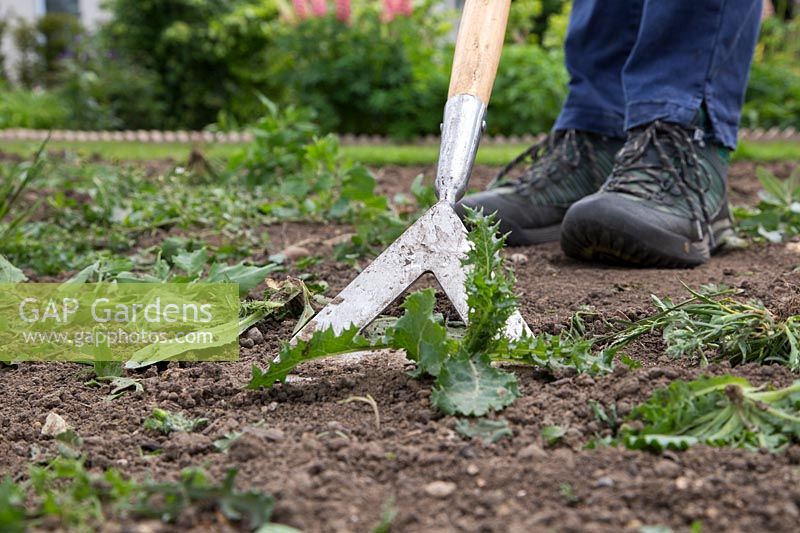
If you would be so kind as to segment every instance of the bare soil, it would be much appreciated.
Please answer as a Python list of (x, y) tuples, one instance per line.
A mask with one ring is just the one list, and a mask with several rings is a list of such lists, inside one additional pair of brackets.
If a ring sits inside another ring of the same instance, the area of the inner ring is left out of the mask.
[[(517, 371), (523, 397), (501, 415), (509, 421), (515, 435), (492, 445), (466, 441), (454, 431), (455, 418), (440, 415), (429, 405), (430, 384), (407, 377), (409, 366), (399, 354), (385, 353), (362, 358), (323, 361), (302, 366), (290, 382), (262, 392), (244, 390), (253, 364), (266, 365), (294, 324), (271, 322), (260, 325), (265, 341), (243, 352), (239, 363), (171, 364), (138, 373), (146, 392), (108, 402), (101, 399), (109, 391), (85, 387), (90, 370), (77, 364), (23, 364), (0, 368), (0, 474), (23, 479), (34, 448), (54, 454), (54, 442), (39, 432), (49, 411), (60, 413), (83, 437), (87, 464), (96, 469), (112, 467), (135, 477), (175, 478), (182, 467), (203, 466), (217, 480), (231, 467), (239, 469), (238, 485), (266, 490), (278, 499), (274, 520), (307, 531), (369, 531), (379, 523), (385, 506), (396, 508), (393, 531), (633, 531), (659, 523), (683, 531), (700, 522), (704, 531), (796, 531), (800, 512), (800, 444), (777, 455), (697, 446), (685, 452), (657, 455), (614, 448), (586, 450), (583, 444), (603, 430), (589, 407), (592, 400), (625, 416), (632, 406), (672, 380), (730, 372), (758, 383), (787, 384), (797, 377), (779, 366), (699, 367), (697, 361), (669, 359), (658, 336), (647, 337), (627, 352), (643, 366), (633, 371), (620, 364), (607, 376), (551, 376), (523, 368)], [(556, 244), (513, 249), (522, 312), (535, 331), (556, 331), (581, 306), (592, 306), (602, 315), (635, 317), (651, 309), (649, 295), (684, 296), (682, 284), (722, 283), (744, 289), (746, 297), (757, 298), (782, 316), (800, 312), (800, 245), (793, 244), (756, 246), (719, 255), (706, 265), (690, 270), (623, 269), (586, 264), (567, 259)], [(200, 433), (159, 436), (143, 431), (141, 422), (156, 406), (212, 420)], [(322, 241), (348, 230), (340, 227), (288, 224), (272, 228), (269, 254), (302, 240), (321, 254), (329, 250)], [(758, 188), (752, 163), (736, 163), (730, 175), (733, 202), (753, 203)], [(234, 528), (212, 513), (188, 513), (172, 526), (148, 523), (147, 528), (214, 530)], [(430, 175), (431, 169), (390, 167), (377, 172), (385, 192), (403, 191), (420, 170)], [(357, 274), (353, 268), (326, 260), (313, 271), (330, 283), (333, 294)], [(225, 455), (215, 451), (212, 442), (233, 430), (246, 432)], [(373, 395), (381, 412), (379, 428), (368, 405), (340, 402), (350, 396)], [(540, 436), (541, 427), (554, 424), (566, 428), (566, 436), (551, 447)], [(494, 169), (478, 169), (475, 186), (486, 182)], [(793, 165), (775, 164), (772, 170), (785, 177)], [(430, 484), (439, 481), (455, 484), (438, 493)]]

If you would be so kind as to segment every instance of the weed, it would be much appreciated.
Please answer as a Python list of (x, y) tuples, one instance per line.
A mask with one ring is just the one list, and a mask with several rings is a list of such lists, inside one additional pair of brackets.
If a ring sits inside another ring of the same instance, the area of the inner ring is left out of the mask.
[(252, 530), (269, 523), (274, 501), (271, 496), (258, 491), (238, 492), (234, 487), (236, 471), (230, 470), (220, 485), (210, 483), (205, 474), (197, 469), (184, 469), (178, 482), (140, 482), (126, 478), (114, 470), (107, 470), (100, 474), (94, 474), (87, 470), (82, 460), (57, 457), (44, 466), (31, 466), (28, 481), (17, 484), (6, 478), (0, 485), (0, 530), (13, 532), (41, 526), (45, 520), (57, 520), (60, 526), (70, 530), (83, 531), (96, 530), (111, 518), (124, 521), (130, 517), (155, 518), (172, 523), (188, 508), (194, 506), (206, 509), (216, 509), (228, 520), (242, 523)]
[(613, 360), (618, 350), (617, 346), (598, 348), (601, 344), (600, 339), (589, 337), (580, 311), (571, 318), (569, 328), (557, 334), (543, 333), (534, 337), (524, 337), (510, 345), (502, 355), (498, 354), (496, 361), (512, 364), (534, 366), (553, 372), (557, 372), (566, 369), (573, 369), (578, 372), (594, 375), (610, 372), (613, 368)]
[(188, 419), (183, 415), (179, 413), (173, 413), (163, 409), (155, 408), (150, 416), (146, 418), (143, 424), (145, 429), (165, 434), (176, 432), (192, 432), (203, 428), (208, 425), (209, 421), (205, 418)]
[(109, 401), (114, 400), (128, 392), (131, 391), (135, 394), (144, 392), (144, 387), (138, 379), (121, 376), (98, 376), (84, 383), (88, 386), (99, 387), (106, 383), (110, 386), (110, 393), (104, 398)]
[(223, 453), (227, 453), (233, 443), (242, 436), (243, 432), (232, 431), (227, 433), (220, 438), (214, 441), (213, 445), (217, 451)]
[(417, 364), (416, 375), (428, 374), (436, 379), (431, 399), (433, 405), (445, 413), (481, 416), (490, 411), (503, 409), (519, 396), (514, 374), (492, 367), (490, 353), (503, 344), (501, 334), (507, 318), (516, 308), (512, 289), (513, 277), (504, 267), (499, 253), (505, 239), (496, 236), (497, 225), (489, 218), (476, 215), (471, 218), (475, 228), (468, 234), (472, 245), (465, 262), (473, 267), (467, 277), (466, 288), (470, 310), (470, 324), (464, 337), (459, 341), (447, 338), (446, 328), (433, 318), (435, 298), (432, 288), (409, 295), (403, 304), (405, 314), (377, 340), (371, 340), (359, 334), (355, 326), (336, 335), (331, 328), (317, 332), (307, 341), (300, 340), (294, 345), (284, 344), (278, 357), (265, 372), (255, 365), (249, 388), (270, 387), (277, 381), (283, 381), (291, 370), (302, 362), (344, 353), (391, 348), (405, 351), (407, 357)]
[(44, 141), (35, 154), (32, 161), (19, 164), (9, 170), (8, 174), (0, 173), (0, 242), (4, 241), (17, 227), (21, 225), (38, 206), (40, 201), (31, 202), (22, 210), (16, 210), (22, 194), (29, 186), (35, 180), (40, 176), (44, 165), (43, 154), (47, 141)]
[(575, 504), (579, 502), (579, 499), (575, 493), (574, 489), (572, 485), (568, 483), (561, 483), (559, 486), (559, 492), (568, 504)]
[(28, 279), (22, 271), (11, 263), (2, 255), (0, 255), (0, 283), (19, 283), (27, 280)]
[(383, 504), (380, 520), (376, 526), (372, 529), (372, 533), (390, 533), (392, 530), (392, 525), (398, 514), (398, 510), (392, 498)]
[(127, 389), (133, 389), (136, 393), (144, 391), (144, 388), (138, 379), (134, 379), (125, 377), (125, 369), (120, 361), (93, 361), (92, 366), (94, 373), (94, 377), (84, 383), (88, 387), (101, 387), (107, 383), (112, 387), (112, 393), (105, 399), (113, 400), (124, 394)]
[(667, 348), (667, 354), (674, 357), (698, 357), (706, 365), (710, 354), (715, 360), (727, 359), (734, 364), (751, 362), (784, 364), (794, 371), (800, 370), (800, 353), (797, 340), (800, 333), (800, 324), (797, 316), (780, 319), (758, 302), (741, 302), (731, 297), (739, 291), (713, 286), (706, 286), (697, 291), (686, 287), (692, 297), (675, 304), (668, 298), (652, 297), (658, 312), (637, 321), (626, 323), (616, 332), (606, 337), (613, 349), (619, 349), (644, 334), (660, 330)]
[(781, 181), (764, 168), (757, 168), (757, 174), (763, 188), (759, 193), (760, 201), (756, 208), (738, 207), (733, 210), (740, 231), (756, 239), (772, 242), (781, 242), (800, 234), (800, 170), (796, 169), (787, 180)]
[(504, 419), (496, 419), (480, 418), (474, 421), (467, 419), (458, 419), (455, 426), (457, 432), (464, 437), (468, 439), (479, 439), (486, 445), (494, 443), (506, 437), (513, 438), (513, 432), (510, 427), (508, 421)]
[(205, 246), (188, 252), (182, 243), (164, 242), (151, 268), (151, 274), (137, 274), (127, 271), (110, 271), (104, 270), (101, 262), (97, 262), (83, 270), (79, 275), (90, 269), (88, 274), (90, 278), (96, 276), (100, 279), (113, 280), (122, 283), (128, 282), (135, 283), (238, 283), (240, 295), (244, 296), (251, 290), (264, 281), (269, 274), (284, 269), (280, 265), (269, 263), (265, 265), (246, 265), (243, 261), (233, 265), (214, 262), (206, 269), (210, 258)]
[[(209, 348), (223, 346), (226, 339), (230, 339), (233, 331), (239, 336), (253, 326), (269, 316), (281, 318), (292, 312), (299, 317), (296, 329), (300, 328), (313, 314), (313, 309), (310, 304), (310, 292), (302, 281), (293, 278), (289, 278), (283, 282), (278, 283), (272, 280), (266, 280), (266, 288), (262, 300), (250, 300), (241, 303), (239, 323), (224, 324), (208, 329), (214, 336), (214, 341), (205, 345)], [(162, 344), (157, 343), (145, 347), (133, 353), (125, 364), (126, 369), (137, 369), (176, 357), (186, 352), (188, 348), (180, 344)]]
[(612, 404), (609, 408), (606, 408), (597, 401), (591, 400), (589, 403), (591, 409), (597, 422), (603, 427), (610, 429), (613, 434), (616, 434), (619, 428), (621, 422), (617, 410), (616, 405)]
[(504, 264), (500, 254), (505, 238), (497, 234), (498, 226), (493, 219), (473, 212), (468, 223), (472, 226), (469, 236), (471, 246), (464, 263), (468, 270), (465, 286), (469, 308), (469, 324), (461, 338), (448, 337), (448, 331), (434, 316), (435, 292), (430, 288), (409, 295), (402, 305), (404, 314), (375, 339), (362, 336), (354, 326), (336, 335), (332, 329), (318, 331), (308, 340), (301, 340), (294, 344), (284, 343), (278, 356), (266, 371), (254, 365), (249, 388), (271, 387), (278, 381), (283, 381), (298, 364), (320, 358), (353, 352), (387, 349), (403, 350), (408, 358), (417, 364), (413, 376), (429, 375), (435, 379), (431, 397), (432, 404), (444, 413), (479, 416), (508, 407), (519, 395), (516, 378), (512, 373), (492, 366), (496, 362), (533, 365), (548, 369), (574, 368), (579, 371), (596, 373), (610, 370), (614, 351), (609, 349), (593, 355), (594, 341), (586, 339), (585, 327), (579, 314), (573, 321), (573, 328), (564, 336), (524, 337), (517, 341), (510, 341), (501, 334), (507, 320), (516, 309), (516, 298), (513, 291), (514, 275)]
[(779, 389), (753, 386), (745, 379), (728, 375), (714, 377), (705, 377), (689, 382), (675, 381), (666, 388), (655, 391), (647, 401), (634, 408), (619, 432), (619, 439), (627, 448), (660, 451), (667, 449), (684, 449), (693, 444), (706, 444), (712, 446), (726, 446), (753, 450), (764, 449), (774, 452), (780, 451), (790, 443), (800, 441), (800, 381), (796, 381), (790, 386)]
[(545, 442), (550, 446), (554, 445), (560, 441), (566, 433), (566, 429), (564, 427), (556, 425), (552, 425), (548, 426), (541, 427), (540, 433)]

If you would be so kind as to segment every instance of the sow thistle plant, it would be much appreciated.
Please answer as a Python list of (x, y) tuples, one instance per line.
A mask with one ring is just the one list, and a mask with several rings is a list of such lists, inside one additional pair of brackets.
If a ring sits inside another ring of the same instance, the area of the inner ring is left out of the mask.
[(283, 381), (298, 364), (320, 358), (355, 352), (391, 349), (404, 351), (407, 357), (417, 365), (411, 374), (418, 377), (430, 376), (434, 381), (431, 399), (433, 405), (446, 414), (481, 416), (491, 411), (499, 411), (511, 404), (519, 395), (517, 380), (513, 373), (492, 365), (496, 362), (533, 365), (549, 369), (569, 367), (582, 371), (598, 372), (610, 369), (613, 352), (607, 351), (598, 357), (591, 354), (591, 341), (582, 340), (576, 330), (563, 336), (524, 337), (517, 341), (510, 341), (502, 335), (507, 320), (517, 308), (513, 273), (506, 267), (500, 254), (506, 237), (497, 234), (498, 226), (493, 219), (473, 212), (469, 218), (471, 247), (465, 259), (468, 272), (465, 285), (469, 310), (469, 324), (460, 339), (449, 337), (446, 327), (437, 320), (434, 314), (435, 294), (431, 288), (410, 294), (402, 305), (404, 314), (378, 338), (367, 338), (354, 326), (337, 336), (332, 328), (316, 332), (309, 340), (300, 340), (294, 345), (285, 342), (278, 357), (266, 370), (254, 365), (249, 388), (272, 387), (277, 381)]
[(800, 380), (780, 390), (753, 386), (743, 378), (726, 375), (715, 377), (705, 377), (691, 382), (675, 381), (666, 388), (658, 390), (645, 402), (633, 409), (626, 422), (621, 426), (617, 440), (629, 448), (656, 451), (667, 449), (681, 450), (695, 444), (704, 444), (714, 446), (727, 446), (752, 450), (764, 449), (774, 452), (780, 451), (789, 444), (800, 441)]

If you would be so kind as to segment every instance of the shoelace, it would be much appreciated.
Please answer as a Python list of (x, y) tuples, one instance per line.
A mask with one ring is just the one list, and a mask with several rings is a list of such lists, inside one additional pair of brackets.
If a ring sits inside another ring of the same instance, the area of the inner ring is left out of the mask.
[(521, 163), (530, 158), (531, 162), (528, 171), (508, 181), (511, 184), (519, 186), (527, 184), (532, 184), (543, 179), (548, 179), (556, 173), (550, 171), (537, 173), (532, 172), (537, 162), (553, 157), (556, 162), (576, 168), (580, 165), (582, 156), (581, 141), (585, 147), (586, 155), (590, 162), (594, 162), (594, 151), (592, 143), (587, 139), (579, 139), (575, 129), (554, 131), (546, 135), (544, 139), (524, 151), (501, 170), (489, 184), (490, 189), (502, 180)]
[[(687, 129), (677, 124), (655, 121), (632, 136), (617, 155), (612, 175), (604, 186), (605, 190), (625, 193), (651, 200), (664, 193), (680, 198), (685, 198), (690, 209), (696, 240), (703, 239), (703, 227), (709, 227), (711, 219), (704, 197), (711, 187), (712, 178), (706, 167), (701, 164), (696, 150), (695, 143), (702, 145), (704, 132), (697, 128), (691, 138)], [(651, 146), (655, 148), (658, 155), (658, 162), (645, 160)], [(696, 172), (697, 180), (689, 179), (692, 171)], [(713, 230), (708, 232), (713, 247)]]

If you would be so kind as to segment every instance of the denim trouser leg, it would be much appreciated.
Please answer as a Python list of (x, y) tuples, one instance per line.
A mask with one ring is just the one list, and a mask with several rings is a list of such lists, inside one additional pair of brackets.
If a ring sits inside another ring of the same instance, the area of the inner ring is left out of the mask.
[(730, 148), (735, 148), (738, 124), (750, 66), (759, 30), (761, 2), (752, 0), (645, 0), (638, 37), (622, 73), (626, 105), (625, 130), (659, 119), (684, 124), (690, 124), (704, 103), (708, 111), (714, 140)]
[(660, 119), (689, 125), (705, 103), (712, 126), (712, 139), (730, 148), (735, 148), (738, 123), (750, 66), (759, 28), (761, 1), (752, 0), (575, 0), (565, 43), (566, 64), (571, 78), (568, 95), (554, 129), (572, 128), (614, 136), (624, 136), (625, 130)]
[(569, 93), (553, 129), (578, 129), (615, 137), (624, 137), (625, 103), (622, 82), (622, 70), (636, 42), (643, 0), (574, 0), (565, 45), (566, 66), (570, 76)]

